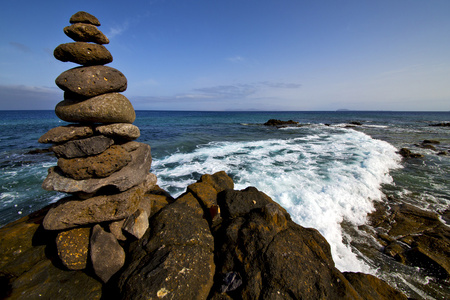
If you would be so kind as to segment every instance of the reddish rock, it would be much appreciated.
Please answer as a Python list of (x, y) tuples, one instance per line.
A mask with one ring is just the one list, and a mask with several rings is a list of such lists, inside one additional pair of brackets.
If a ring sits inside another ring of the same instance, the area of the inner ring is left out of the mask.
[(127, 87), (127, 79), (119, 70), (106, 66), (88, 66), (84, 67), (78, 67), (70, 69), (60, 74), (55, 81), (56, 85), (63, 90), (69, 92), (85, 97), (94, 97), (102, 94), (125, 91)]
[(109, 39), (94, 25), (83, 23), (75, 23), (70, 26), (64, 27), (64, 33), (69, 37), (78, 42), (91, 42), (99, 44), (109, 44)]
[(96, 178), (81, 180), (76, 180), (65, 176), (59, 168), (55, 167), (49, 168), (47, 177), (41, 186), (46, 190), (52, 190), (70, 193), (76, 193), (80, 192), (88, 194), (97, 192), (101, 187), (108, 187), (120, 191), (124, 191), (145, 181), (147, 182), (147, 187), (150, 188), (151, 186), (156, 184), (156, 177), (152, 176), (154, 182), (148, 182), (148, 176), (152, 159), (151, 160), (150, 146), (145, 144), (140, 143), (140, 147), (131, 152), (132, 160), (128, 165), (106, 178)]
[(77, 42), (71, 43), (62, 44), (56, 47), (54, 51), (54, 57), (59, 60), (65, 62), (71, 62), (79, 64), (84, 66), (95, 65), (102, 65), (107, 64), (113, 61), (113, 58), (110, 52), (102, 45), (95, 44), (83, 42)]
[(100, 154), (93, 156), (69, 159), (63, 158), (58, 158), (58, 167), (62, 170), (65, 175), (77, 180), (93, 178), (104, 178), (118, 171), (128, 164), (131, 160), (131, 156), (129, 152), (125, 151), (120, 145), (114, 145), (109, 148)]

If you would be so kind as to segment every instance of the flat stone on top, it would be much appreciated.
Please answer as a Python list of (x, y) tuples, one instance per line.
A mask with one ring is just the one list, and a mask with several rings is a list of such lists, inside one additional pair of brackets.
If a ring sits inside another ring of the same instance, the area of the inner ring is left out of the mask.
[(71, 17), (69, 21), (71, 24), (78, 23), (82, 23), (91, 24), (96, 26), (100, 26), (101, 25), (98, 19), (94, 16), (93, 15), (83, 11), (80, 11), (71, 16)]
[(56, 78), (55, 82), (58, 87), (65, 91), (74, 93), (75, 94), (86, 97), (92, 97), (106, 93), (119, 92), (125, 91), (127, 87), (127, 79), (119, 70), (105, 66), (95, 66), (78, 67), (70, 69), (62, 73)]
[(90, 98), (84, 101), (68, 100), (64, 100), (57, 104), (55, 111), (56, 115), (61, 119), (68, 122), (91, 123), (130, 123), (134, 122), (136, 116), (133, 106), (127, 98), (121, 94), (117, 93), (109, 93)]
[(99, 44), (108, 44), (109, 40), (96, 26), (89, 24), (80, 23), (76, 23), (71, 25), (64, 28), (64, 33), (69, 37), (75, 41), (80, 42), (91, 42)]

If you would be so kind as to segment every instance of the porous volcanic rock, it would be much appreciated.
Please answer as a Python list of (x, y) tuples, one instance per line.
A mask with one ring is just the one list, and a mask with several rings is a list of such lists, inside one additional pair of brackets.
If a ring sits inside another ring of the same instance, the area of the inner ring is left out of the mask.
[(80, 42), (92, 42), (98, 44), (108, 44), (109, 40), (95, 25), (83, 23), (75, 23), (71, 25), (64, 28), (64, 33), (69, 37), (75, 41)]
[(122, 299), (157, 299), (165, 296), (169, 299), (206, 299), (213, 283), (214, 267), (214, 257), (213, 253), (214, 243), (208, 223), (203, 217), (203, 211), (198, 202), (191, 194), (185, 194), (173, 203), (166, 206), (153, 218), (150, 224), (150, 228), (141, 240), (137, 241), (137, 245), (131, 255), (132, 263), (127, 266), (120, 276), (118, 285)]
[(79, 228), (75, 228), (58, 233), (56, 240), (56, 244), (59, 256), (64, 266), (71, 270), (82, 270), (86, 268), (88, 256), (89, 245), (89, 241), (91, 228), (87, 227), (81, 227)]
[(63, 62), (71, 62), (79, 64), (84, 66), (95, 65), (102, 65), (107, 64), (113, 61), (113, 58), (110, 52), (102, 45), (95, 44), (83, 42), (68, 43), (62, 44), (56, 47), (53, 54), (55, 58)]
[(76, 67), (65, 71), (58, 76), (55, 81), (56, 85), (63, 90), (85, 97), (94, 97), (101, 94), (126, 91), (127, 85), (127, 79), (119, 70), (107, 66), (95, 65), (96, 66)]
[(73, 158), (69, 159), (63, 158), (58, 158), (58, 167), (62, 170), (64, 174), (74, 179), (79, 180), (93, 178), (104, 178), (118, 171), (128, 164), (131, 160), (131, 154), (118, 145), (113, 145), (102, 153), (93, 156)]
[(93, 15), (83, 11), (80, 11), (71, 16), (71, 17), (69, 21), (71, 24), (78, 23), (82, 23), (91, 24), (96, 26), (100, 26), (101, 25), (98, 19), (94, 16)]
[(94, 226), (91, 238), (91, 249), (90, 254), (93, 267), (96, 275), (100, 277), (103, 282), (107, 282), (125, 263), (125, 252), (118, 242), (114, 235), (103, 230), (103, 228), (98, 224)]
[[(94, 178), (82, 180), (77, 180), (66, 177), (62, 171), (56, 167), (49, 168), (47, 176), (42, 185), (43, 189), (59, 191), (69, 193), (83, 192), (88, 194), (97, 192), (100, 188), (105, 187), (115, 188), (119, 191), (124, 191), (141, 183), (148, 175), (151, 165), (152, 159), (149, 145), (140, 143), (140, 147), (130, 153), (132, 157), (131, 162), (119, 171), (114, 173), (106, 178)], [(149, 185), (156, 184), (156, 177), (151, 177), (154, 182), (148, 182)]]
[(39, 138), (38, 143), (63, 143), (72, 140), (88, 137), (93, 135), (93, 130), (91, 126), (88, 126), (76, 124), (71, 125), (63, 126), (56, 127), (51, 129)]
[(68, 122), (93, 123), (130, 123), (134, 122), (136, 116), (133, 106), (127, 98), (121, 94), (117, 93), (110, 93), (101, 95), (82, 101), (64, 100), (57, 104), (55, 111), (56, 115), (61, 119)]
[(140, 131), (138, 127), (134, 125), (126, 123), (118, 123), (114, 124), (102, 125), (96, 127), (95, 130), (97, 133), (115, 138), (127, 140), (133, 140), (137, 139), (140, 135)]
[(142, 186), (136, 186), (124, 192), (111, 195), (103, 195), (97, 196), (84, 200), (77, 199), (76, 197), (68, 197), (58, 201), (54, 207), (52, 207), (44, 218), (43, 225), (46, 230), (62, 230), (83, 225), (99, 223), (107, 221), (112, 221), (124, 219), (133, 214), (139, 207), (144, 195), (145, 191)]
[(100, 154), (106, 150), (110, 146), (114, 143), (114, 140), (103, 135), (100, 135), (87, 138), (69, 141), (61, 145), (52, 146), (52, 150), (58, 158), (60, 157), (69, 158), (82, 157)]

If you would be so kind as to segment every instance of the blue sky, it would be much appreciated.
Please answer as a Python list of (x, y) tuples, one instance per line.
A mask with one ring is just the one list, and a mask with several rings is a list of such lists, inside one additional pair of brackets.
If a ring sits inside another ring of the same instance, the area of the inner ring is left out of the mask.
[(86, 1), (73, 1), (17, 1), (6, 1), (0, 11), (0, 109), (53, 109), (63, 96), (63, 92), (56, 87), (54, 80), (62, 72), (77, 65), (58, 61), (52, 55), (53, 49), (60, 44), (72, 41), (62, 32), (73, 13), (83, 10), (96, 16), (102, 24), (99, 29), (109, 37), (111, 43), (107, 47), (115, 59), (109, 66), (119, 69), (128, 78), (128, 88), (124, 95), (128, 97), (136, 110), (332, 110), (344, 108), (358, 110), (423, 110), (450, 111), (450, 0), (339, 0), (319, 1), (281, 0), (220, 0)]

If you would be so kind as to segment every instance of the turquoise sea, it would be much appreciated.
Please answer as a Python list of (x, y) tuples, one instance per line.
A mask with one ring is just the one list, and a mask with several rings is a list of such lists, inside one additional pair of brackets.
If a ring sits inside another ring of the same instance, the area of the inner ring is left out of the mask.
[[(378, 247), (371, 237), (359, 230), (358, 226), (365, 224), (367, 213), (374, 210), (373, 201), (391, 201), (395, 198), (427, 210), (442, 212), (450, 208), (450, 156), (438, 155), (441, 151), (450, 152), (450, 128), (430, 126), (437, 123), (450, 122), (450, 112), (188, 112), (166, 111), (137, 111), (136, 125), (141, 129), (141, 136), (138, 141), (151, 145), (153, 161), (151, 172), (157, 175), (159, 185), (175, 196), (184, 192), (187, 185), (197, 180), (203, 174), (224, 170), (233, 178), (238, 190), (253, 185), (270, 196), (288, 210), (294, 221), (303, 226), (316, 228), (323, 234), (330, 244), (336, 266), (342, 271), (362, 271), (380, 276), (412, 297), (420, 299), (444, 299), (450, 295), (450, 288), (436, 283), (416, 269), (399, 264), (381, 255), (368, 256), (353, 245), (364, 243), (371, 247)], [(34, 153), (34, 149), (44, 149), (48, 147), (37, 142), (39, 137), (53, 127), (68, 124), (56, 117), (53, 111), (0, 111), (0, 227), (8, 223), (60, 199), (63, 193), (45, 191), (40, 188), (49, 167), (57, 163), (51, 153)], [(278, 129), (261, 125), (269, 119), (295, 120), (303, 126)], [(422, 159), (403, 160), (397, 152), (402, 146), (424, 155)], [(440, 140), (436, 150), (421, 148), (420, 144), (426, 139)]]

